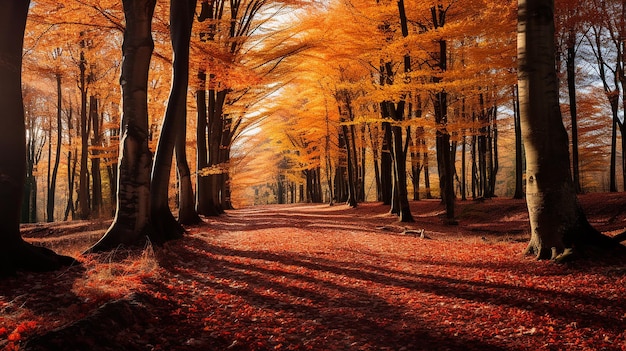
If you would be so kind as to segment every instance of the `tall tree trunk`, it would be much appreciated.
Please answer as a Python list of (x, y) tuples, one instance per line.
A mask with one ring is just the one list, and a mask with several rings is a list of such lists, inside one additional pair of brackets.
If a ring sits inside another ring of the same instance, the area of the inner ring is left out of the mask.
[(88, 86), (87, 88), (86, 69), (87, 63), (85, 58), (84, 51), (81, 50), (80, 57), (80, 81), (79, 86), (81, 94), (80, 127), (81, 149), (79, 181), (79, 191), (78, 195), (79, 207), (79, 215), (81, 219), (87, 219), (90, 214), (89, 185), (88, 160), (88, 146), (89, 130), (88, 121), (87, 100)]
[(196, 137), (196, 189), (196, 210), (199, 214), (207, 216), (215, 216), (219, 214), (214, 212), (214, 207), (209, 203), (211, 199), (210, 192), (210, 187), (209, 176), (200, 174), (202, 170), (208, 167), (207, 123), (208, 119), (207, 114), (206, 76), (204, 71), (198, 72), (199, 86), (196, 92), (197, 118)]
[(463, 135), (462, 139), (461, 158), (461, 178), (460, 182), (461, 182), (460, 186), (461, 198), (462, 202), (467, 200), (466, 195), (466, 135)]
[[(371, 122), (368, 127), (370, 139), (370, 143), (373, 157), (372, 164), (373, 162), (376, 191), (376, 197), (377, 201), (382, 201), (381, 177), (380, 170), (380, 151), (381, 151), (379, 143), (379, 128), (377, 124), (373, 128)], [(373, 133), (375, 129), (376, 133)]]
[(52, 173), (49, 185), (47, 211), (48, 216), (47, 221), (50, 222), (54, 221), (55, 193), (57, 176), (60, 160), (62, 136), (62, 112), (61, 77), (61, 73), (56, 73), (57, 91), (57, 135), (55, 155), (54, 165), (52, 169)]
[[(159, 243), (178, 238), (183, 234), (184, 230), (174, 217), (169, 207), (168, 194), (174, 149), (178, 138), (182, 139), (184, 146), (185, 135), (180, 131), (186, 126), (186, 103), (189, 67), (189, 45), (196, 4), (196, 0), (170, 0), (170, 34), (173, 53), (173, 75), (171, 89), (165, 115), (163, 121), (159, 138), (152, 171), (150, 209), (152, 222)], [(188, 191), (190, 189), (180, 189)]]
[(222, 172), (226, 169), (221, 157), (223, 129), (224, 123), (223, 118), (225, 102), (228, 90), (215, 90), (215, 77), (211, 74), (209, 85), (208, 124), (208, 166), (213, 169), (211, 173), (207, 175), (208, 189), (208, 194), (209, 198), (207, 204), (209, 208), (208, 214), (217, 215), (223, 214), (224, 210), (221, 205), (221, 192), (222, 186), (221, 185)]
[(76, 219), (76, 210), (74, 204), (74, 188), (76, 177), (76, 172), (78, 160), (77, 157), (77, 150), (72, 141), (73, 137), (72, 133), (73, 127), (73, 110), (71, 97), (69, 101), (70, 104), (67, 115), (68, 134), (67, 132), (68, 140), (67, 172), (68, 189), (67, 202), (64, 217), (64, 221), (68, 220), (70, 214), (72, 215), (72, 219)]
[(326, 167), (325, 168), (325, 174), (327, 181), (327, 185), (329, 189), (329, 205), (333, 206), (334, 196), (334, 192), (333, 183), (331, 175), (333, 173), (333, 169), (332, 164), (330, 152), (330, 142), (331, 134), (328, 109), (326, 99), (325, 100), (325, 122), (326, 126), (325, 147), (324, 151)]
[(609, 97), (610, 101), (612, 113), (611, 143), (610, 152), (609, 179), (609, 192), (617, 192), (616, 168), (617, 150), (617, 131), (618, 109), (617, 105), (618, 105), (616, 97)]
[(344, 125), (343, 124), (342, 129), (346, 147), (347, 173), (347, 198), (346, 202), (349, 206), (353, 207), (357, 207), (356, 191), (355, 176), (355, 171), (354, 158), (351, 149), (350, 145), (351, 145), (350, 141), (351, 139), (349, 134), (350, 132), (348, 126)]
[[(455, 203), (454, 184), (454, 164), (451, 164), (452, 157), (451, 153), (450, 136), (446, 128), (447, 122), (447, 111), (448, 107), (447, 96), (447, 92), (442, 90), (436, 93), (434, 102), (435, 120), (438, 126), (436, 134), (437, 161), (440, 175), (440, 191), (446, 210), (446, 220), (451, 223), (455, 223), (454, 216), (455, 218), (454, 207)], [(439, 48), (439, 58), (438, 67), (441, 72), (447, 71), (447, 42), (443, 39), (438, 40)], [(445, 23), (445, 12), (442, 4), (437, 7), (432, 6), (431, 11), (432, 17), (435, 28), (443, 27)], [(441, 77), (434, 77), (433, 80), (436, 84), (441, 81)]]
[[(414, 220), (411, 213), (408, 198), (407, 184), (406, 155), (402, 135), (402, 126), (394, 126), (392, 130), (394, 141), (393, 145), (394, 165), (395, 166), (397, 195), (399, 210), (398, 216), (400, 222), (413, 222)], [(405, 108), (402, 106), (398, 106), (396, 113), (403, 113), (398, 110)]]
[(419, 147), (421, 141), (419, 135), (419, 127), (418, 127), (414, 136), (410, 138), (410, 144), (411, 170), (411, 178), (413, 189), (413, 200), (416, 201), (420, 200), (419, 190), (420, 186), (420, 182), (419, 181), (421, 173), (422, 168), (421, 159), (421, 151)]
[(388, 122), (382, 122), (383, 134), (383, 141), (381, 151), (381, 165), (380, 169), (381, 179), (381, 191), (383, 204), (390, 206), (392, 202), (393, 188), (393, 178), (391, 150), (392, 140), (391, 124)]
[(567, 257), (574, 248), (581, 249), (588, 245), (615, 246), (612, 240), (596, 231), (590, 226), (577, 200), (571, 177), (567, 133), (561, 119), (555, 63), (554, 26), (554, 0), (518, 0), (518, 77), (521, 123), (526, 154), (527, 176), (527, 202), (531, 227), (531, 238), (526, 252), (535, 254), (538, 259), (558, 259)]
[(517, 89), (517, 84), (513, 88), (514, 121), (515, 141), (515, 190), (513, 198), (516, 199), (521, 199), (524, 197), (523, 180), (523, 157), (521, 128), (521, 124), (519, 112), (519, 97)]
[(425, 189), (425, 198), (428, 199), (432, 199), (433, 197), (431, 191), (430, 179), (429, 164), (429, 158), (428, 151), (426, 146), (426, 142), (425, 138), (422, 138), (423, 158), (424, 183)]
[(23, 41), (26, 22), (30, 1), (26, 0), (0, 1), (0, 52), (4, 56), (0, 68), (0, 148), (5, 151), (0, 154), (0, 223), (0, 276), (11, 274), (18, 270), (41, 271), (57, 269), (64, 265), (72, 264), (74, 260), (68, 257), (57, 255), (49, 249), (28, 244), (21, 238), (19, 226), (26, 171), (26, 141), (25, 118), (22, 94), (21, 73)]
[[(186, 133), (187, 129), (186, 116), (186, 99), (185, 104), (177, 106), (181, 110), (177, 112), (184, 116), (177, 121), (182, 124), (178, 129), (178, 134), (176, 138), (175, 152), (178, 178), (179, 180), (179, 210), (178, 223), (185, 225), (192, 225), (202, 222), (195, 208), (195, 202), (190, 169), (187, 159), (186, 148)], [(195, 4), (196, 0), (193, 0), (195, 9)], [(193, 12), (191, 16), (193, 17)]]
[(195, 208), (195, 203), (190, 170), (187, 160), (186, 153), (186, 138), (182, 135), (186, 135), (186, 128), (182, 128), (178, 131), (181, 135), (177, 138), (175, 150), (176, 156), (176, 162), (179, 181), (179, 212), (178, 223), (185, 225), (191, 225), (200, 223), (201, 220)]
[[(120, 160), (118, 164), (118, 179), (115, 217), (111, 226), (100, 240), (87, 251), (100, 251), (112, 249), (122, 245), (134, 245), (143, 244), (147, 236), (152, 235), (152, 229), (150, 225), (150, 187), (151, 153), (148, 147), (149, 132), (148, 127), (148, 112), (147, 99), (149, 66), (154, 46), (151, 33), (151, 23), (156, 0), (123, 0), (123, 5), (126, 23), (122, 48), (124, 58), (122, 64), (121, 82), (123, 102), (120, 137)], [(153, 242), (158, 243), (161, 238), (150, 237)]]
[(102, 146), (102, 140), (101, 131), (102, 119), (98, 111), (98, 100), (93, 94), (90, 98), (90, 113), (92, 124), (93, 136), (91, 145), (96, 147), (92, 152), (91, 167), (92, 189), (92, 211), (96, 216), (100, 216), (102, 213), (103, 198), (102, 189), (102, 179), (100, 167), (100, 159), (99, 152), (97, 148)]
[[(392, 151), (396, 181), (395, 183), (397, 199), (399, 222), (414, 222), (411, 212), (408, 198), (406, 160), (408, 144), (410, 137), (410, 132), (407, 132), (406, 138), (407, 144), (403, 143), (403, 129), (401, 125), (394, 125), (392, 128), (392, 136), (393, 138)], [(390, 110), (390, 114), (396, 123), (405, 120), (405, 113), (409, 116), (410, 110), (407, 114), (406, 109), (412, 105), (407, 105), (405, 100), (408, 96), (403, 96), (401, 100), (397, 103), (388, 103)], [(398, 0), (397, 5), (398, 5), (399, 15), (403, 37), (408, 37), (408, 23), (403, 0)], [(411, 70), (411, 61), (409, 55), (404, 55), (404, 73), (409, 73)], [(389, 76), (393, 75), (389, 64), (386, 69)]]
[(575, 34), (571, 31), (569, 34), (567, 52), (566, 66), (569, 103), (570, 107), (572, 146), (572, 156), (573, 178), (574, 186), (577, 193), (581, 193), (582, 191), (580, 180), (578, 140), (577, 110), (576, 91), (576, 73), (575, 60), (576, 56), (575, 43)]

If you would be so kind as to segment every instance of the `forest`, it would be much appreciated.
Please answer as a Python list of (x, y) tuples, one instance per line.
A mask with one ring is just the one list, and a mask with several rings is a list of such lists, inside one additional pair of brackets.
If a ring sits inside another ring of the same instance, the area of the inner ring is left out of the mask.
[[(176, 0), (70, 1), (20, 0), (0, 4), (0, 148), (0, 221), (0, 347), (7, 350), (108, 349), (270, 349), (423, 350), (626, 349), (623, 303), (626, 214), (626, 75), (625, 71), (626, 3), (615, 1), (530, 0), (504, 1), (436, 0)], [(119, 337), (103, 341), (105, 325)]]
[[(215, 215), (228, 208), (270, 203), (390, 201), (390, 138), (387, 123), (401, 129), (408, 199), (441, 198), (440, 169), (450, 162), (453, 194), (458, 198), (523, 197), (525, 168), (516, 103), (516, 2), (464, 2), (459, 0), (434, 6), (428, 2), (403, 3), (404, 25), (395, 2), (385, 5), (366, 2), (333, 3), (299, 2), (198, 2), (191, 31), (186, 106), (186, 137), (177, 154), (188, 166), (193, 188), (206, 195), (178, 200), (182, 187), (173, 173), (168, 194), (173, 208), (191, 201), (202, 215)], [(115, 210), (115, 202), (121, 111), (120, 84), (124, 15), (120, 3), (70, 1), (67, 5), (37, 0), (30, 8), (24, 44), (24, 98), (27, 134), (27, 179), (21, 222), (55, 221), (110, 216)], [(561, 108), (571, 143), (572, 174), (577, 192), (624, 191), (623, 94), (622, 52), (619, 43), (621, 4), (557, 1), (556, 10), (557, 70)], [(148, 75), (148, 146), (155, 153), (168, 103), (173, 68), (168, 2), (156, 3), (152, 28), (154, 47)], [(436, 143), (438, 130), (447, 140), (451, 160), (444, 162)], [(384, 106), (383, 101), (403, 106)]]

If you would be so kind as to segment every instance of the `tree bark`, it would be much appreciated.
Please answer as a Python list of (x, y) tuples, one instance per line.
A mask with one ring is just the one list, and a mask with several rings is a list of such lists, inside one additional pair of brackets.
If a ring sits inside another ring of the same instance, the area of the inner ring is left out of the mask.
[(108, 250), (123, 245), (141, 245), (152, 232), (150, 224), (150, 185), (151, 153), (148, 147), (148, 115), (147, 96), (149, 67), (154, 45), (151, 33), (151, 23), (156, 0), (122, 0), (126, 22), (126, 28), (124, 32), (122, 71), (120, 81), (122, 87), (123, 111), (121, 120), (120, 157), (118, 165), (118, 179), (115, 217), (111, 226), (104, 235), (88, 252)]
[(517, 89), (517, 84), (513, 88), (514, 120), (515, 142), (515, 190), (513, 198), (516, 199), (520, 199), (524, 198), (523, 179), (523, 157), (521, 127), (519, 112), (519, 97)]
[[(441, 90), (435, 94), (434, 108), (435, 112), (435, 120), (437, 124), (436, 138), (437, 160), (440, 178), (440, 191), (442, 199), (446, 209), (446, 220), (450, 223), (455, 223), (455, 211), (454, 176), (454, 166), (451, 155), (450, 135), (446, 128), (447, 124), (447, 112), (448, 108), (447, 95), (447, 91)], [(443, 39), (438, 40), (439, 48), (439, 58), (438, 67), (441, 73), (447, 70), (447, 42)], [(437, 7), (432, 6), (431, 11), (432, 17), (435, 28), (443, 27), (445, 23), (445, 11), (440, 3)], [(434, 77), (433, 80), (436, 84), (441, 81), (441, 77)]]
[[(176, 141), (175, 150), (177, 170), (179, 182), (179, 210), (178, 223), (185, 225), (199, 224), (201, 220), (196, 210), (190, 170), (187, 159), (186, 149), (187, 115), (186, 104), (187, 84), (184, 85), (185, 95), (184, 103), (177, 106), (179, 114), (183, 115), (178, 121), (180, 124)], [(185, 13), (191, 17), (185, 18), (190, 21), (189, 25), (189, 29), (193, 22), (193, 18), (196, 2), (196, 0), (189, 0), (189, 5), (192, 9), (183, 9), (190, 12)], [(185, 77), (187, 77), (189, 72), (189, 66), (187, 63)], [(192, 34), (189, 30), (189, 37)]]
[(535, 254), (538, 259), (565, 259), (576, 249), (581, 250), (590, 245), (608, 247), (615, 247), (615, 243), (595, 230), (589, 225), (576, 197), (576, 193), (571, 177), (567, 133), (563, 124), (559, 107), (558, 88), (555, 65), (554, 24), (554, 2), (550, 0), (518, 0), (518, 77), (521, 123), (526, 154), (527, 176), (527, 203), (531, 227), (531, 238), (526, 252)]
[(574, 186), (577, 193), (582, 193), (582, 190), (580, 182), (579, 157), (579, 153), (577, 112), (576, 89), (576, 85), (575, 81), (576, 77), (576, 69), (575, 64), (576, 54), (574, 33), (570, 32), (568, 40), (567, 55), (566, 63), (567, 69), (567, 80), (571, 122), (572, 148), (572, 165)]
[(72, 258), (58, 255), (46, 248), (33, 246), (22, 239), (19, 226), (26, 171), (26, 136), (21, 78), (23, 39), (30, 1), (26, 0), (0, 1), (0, 141), (0, 148), (6, 152), (0, 153), (0, 221), (0, 277), (19, 270), (38, 271), (54, 270), (75, 262)]
[(80, 129), (81, 147), (81, 151), (79, 177), (79, 190), (78, 194), (79, 208), (79, 215), (81, 219), (87, 219), (90, 214), (89, 185), (88, 160), (88, 138), (89, 134), (88, 130), (87, 101), (87, 94), (88, 92), (86, 74), (86, 67), (87, 63), (84, 55), (84, 51), (81, 51), (80, 56), (80, 62), (79, 66), (80, 70), (80, 81), (79, 86), (81, 93)]
[[(178, 223), (185, 225), (191, 225), (200, 223), (201, 220), (195, 208), (195, 202), (190, 170), (187, 160), (186, 153), (186, 123), (182, 123), (184, 124), (179, 130), (175, 148), (176, 162), (179, 181), (179, 210)], [(181, 120), (181, 123), (186, 122), (186, 118)]]
[[(186, 124), (186, 102), (189, 67), (189, 45), (196, 4), (196, 0), (171, 0), (170, 5), (170, 33), (173, 52), (173, 78), (168, 103), (159, 138), (152, 172), (150, 209), (152, 222), (154, 226), (155, 234), (159, 242), (163, 242), (181, 237), (184, 230), (174, 217), (169, 207), (168, 200), (168, 193), (174, 148), (178, 139), (182, 139), (184, 145), (185, 136), (181, 132)], [(180, 190), (188, 191), (188, 188)], [(179, 153), (180, 158), (184, 156)]]
[(92, 197), (91, 206), (92, 211), (98, 218), (102, 213), (103, 198), (102, 191), (102, 177), (100, 167), (100, 158), (99, 154), (100, 152), (97, 148), (101, 147), (102, 145), (101, 129), (102, 121), (98, 108), (98, 98), (92, 95), (90, 98), (90, 117), (92, 124), (93, 135), (91, 144), (94, 148), (92, 152), (91, 167), (92, 191)]
[[(62, 104), (61, 85), (61, 74), (56, 72), (57, 94), (57, 137), (54, 164), (48, 187), (47, 216), (47, 222), (53, 222), (54, 220), (55, 195), (57, 174), (60, 161), (62, 124), (61, 122), (62, 118), (62, 109), (61, 102)], [(50, 138), (49, 143), (53, 142)]]

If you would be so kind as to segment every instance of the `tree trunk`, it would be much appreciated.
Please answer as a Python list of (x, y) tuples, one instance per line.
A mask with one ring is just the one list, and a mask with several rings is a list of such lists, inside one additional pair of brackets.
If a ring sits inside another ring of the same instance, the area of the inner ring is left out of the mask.
[[(397, 182), (396, 183), (399, 215), (399, 222), (413, 222), (414, 220), (411, 213), (408, 198), (407, 184), (406, 155), (402, 135), (403, 134), (401, 126), (393, 126), (392, 131), (394, 140), (393, 147), (393, 156)], [(399, 103), (396, 112), (397, 114), (404, 113), (399, 110), (404, 108), (403, 103)]]
[(87, 94), (88, 92), (86, 76), (86, 67), (87, 63), (83, 51), (80, 52), (80, 81), (79, 86), (81, 94), (80, 126), (81, 152), (79, 178), (79, 190), (78, 194), (79, 208), (79, 215), (81, 219), (85, 219), (89, 218), (90, 212), (89, 187), (88, 158), (88, 141), (89, 133), (88, 129)]
[(558, 95), (558, 87), (555, 66), (554, 23), (554, 2), (550, 0), (518, 0), (518, 77), (521, 123), (526, 154), (527, 176), (527, 203), (531, 227), (531, 238), (526, 252), (536, 254), (537, 259), (564, 259), (575, 249), (582, 249), (590, 244), (602, 246), (617, 245), (608, 238), (602, 235), (590, 226), (577, 200), (571, 177), (567, 133), (561, 119)]
[(26, 0), (0, 1), (0, 52), (4, 56), (0, 68), (0, 148), (6, 152), (0, 153), (0, 217), (0, 277), (19, 270), (40, 271), (53, 270), (75, 262), (72, 258), (57, 255), (49, 249), (28, 244), (21, 238), (19, 225), (26, 170), (26, 143), (25, 118), (22, 94), (21, 73), (23, 41), (26, 22), (30, 1)]
[(422, 138), (423, 158), (424, 183), (425, 189), (425, 197), (426, 199), (430, 199), (434, 198), (432, 196), (430, 183), (429, 160), (428, 150), (427, 150), (425, 138)]
[(391, 124), (388, 122), (382, 122), (383, 134), (383, 141), (381, 151), (381, 160), (380, 173), (382, 201), (384, 205), (390, 206), (392, 202), (393, 188), (392, 160), (391, 153), (392, 137)]
[[(181, 75), (182, 80), (179, 87), (184, 93), (177, 105), (178, 123), (180, 123), (177, 132), (175, 150), (177, 170), (179, 181), (179, 210), (178, 223), (185, 225), (199, 224), (201, 220), (196, 210), (190, 170), (187, 159), (186, 150), (187, 115), (186, 102), (189, 67), (189, 44), (191, 33), (191, 27), (193, 23), (193, 18), (197, 0), (187, 0), (185, 1), (172, 1), (172, 7), (170, 11), (178, 13), (180, 10), (183, 21), (172, 21), (171, 25), (174, 31), (174, 22), (178, 26), (187, 44), (187, 48), (179, 48), (186, 57), (186, 63), (181, 62), (181, 67), (184, 63), (184, 69), (177, 73)], [(173, 5), (176, 2), (179, 7)]]
[(151, 153), (148, 147), (149, 138), (147, 100), (148, 76), (150, 61), (154, 46), (151, 34), (151, 23), (156, 0), (123, 0), (126, 28), (124, 32), (122, 72), (120, 82), (122, 87), (123, 111), (121, 120), (120, 159), (118, 166), (118, 178), (116, 208), (114, 221), (103, 237), (87, 251), (100, 251), (112, 249), (122, 245), (134, 245), (143, 244), (147, 236), (151, 234), (150, 220), (150, 185)]
[(463, 135), (462, 139), (461, 158), (461, 178), (460, 183), (461, 181), (460, 188), (461, 198), (462, 202), (467, 200), (466, 195), (466, 135)]
[[(62, 137), (61, 139), (62, 127), (61, 119), (62, 117), (62, 108), (61, 104), (62, 100), (61, 89), (61, 74), (56, 72), (57, 94), (57, 133), (56, 148), (54, 164), (48, 187), (47, 216), (47, 222), (53, 222), (54, 220), (55, 195), (57, 174), (60, 161), (61, 145)], [(50, 144), (52, 141), (50, 137)]]
[(519, 96), (517, 90), (517, 84), (513, 88), (514, 120), (515, 142), (515, 190), (513, 198), (516, 199), (520, 199), (524, 198), (523, 179), (523, 156), (522, 143), (521, 126), (519, 112)]
[[(186, 139), (180, 135), (177, 139), (175, 148), (177, 169), (179, 180), (179, 212), (178, 223), (185, 225), (191, 225), (200, 223), (201, 219), (196, 211), (190, 170), (186, 156)], [(182, 128), (178, 133), (185, 134), (186, 128)]]
[(196, 138), (196, 150), (197, 154), (196, 159), (196, 210), (199, 214), (207, 216), (216, 216), (219, 214), (213, 212), (214, 206), (210, 205), (211, 196), (209, 192), (210, 188), (209, 176), (200, 174), (202, 170), (208, 166), (207, 126), (207, 113), (206, 76), (206, 72), (200, 71), (198, 75), (200, 85), (196, 92), (197, 117)]
[[(163, 121), (159, 138), (153, 166), (150, 192), (151, 196), (150, 205), (151, 219), (158, 242), (164, 242), (181, 237), (184, 230), (174, 217), (169, 207), (168, 194), (173, 155), (177, 139), (181, 139), (184, 145), (185, 136), (182, 132), (186, 124), (186, 103), (189, 67), (189, 45), (196, 4), (196, 0), (170, 0), (170, 34), (173, 53), (173, 75), (171, 89), (165, 115)], [(181, 188), (182, 192), (190, 190)]]
[(102, 120), (98, 110), (98, 100), (93, 94), (90, 98), (90, 113), (92, 124), (93, 136), (91, 145), (96, 147), (92, 152), (91, 167), (92, 189), (92, 211), (96, 216), (100, 216), (102, 213), (103, 198), (102, 191), (102, 177), (100, 167), (100, 159), (99, 152), (97, 148), (102, 146), (101, 128)]
[(574, 186), (577, 193), (582, 193), (580, 181), (579, 161), (578, 138), (577, 113), (576, 88), (575, 78), (576, 80), (576, 69), (575, 65), (576, 51), (574, 45), (575, 36), (571, 32), (567, 49), (567, 58), (566, 62), (567, 70), (567, 79), (571, 121), (572, 147), (572, 156), (573, 178)]
[[(454, 186), (454, 165), (451, 164), (450, 135), (446, 129), (447, 121), (447, 93), (443, 90), (436, 93), (434, 104), (435, 115), (435, 119), (438, 126), (436, 133), (437, 163), (438, 163), (440, 178), (440, 191), (442, 199), (446, 209), (446, 220), (451, 223), (455, 223), (454, 219), (455, 215), (454, 210), (455, 201)], [(442, 38), (439, 42), (439, 68), (443, 73), (447, 68), (447, 43)], [(439, 7), (439, 16), (437, 16), (437, 10), (433, 6), (432, 11), (433, 19), (436, 23), (436, 27), (444, 26), (443, 19), (442, 9)], [(441, 78), (435, 76), (434, 83), (440, 82)]]
[(350, 142), (349, 130), (348, 126), (344, 125), (343, 124), (342, 129), (345, 142), (347, 166), (347, 198), (346, 202), (349, 206), (353, 207), (357, 207), (356, 191), (355, 176), (355, 171), (354, 158), (351, 151)]

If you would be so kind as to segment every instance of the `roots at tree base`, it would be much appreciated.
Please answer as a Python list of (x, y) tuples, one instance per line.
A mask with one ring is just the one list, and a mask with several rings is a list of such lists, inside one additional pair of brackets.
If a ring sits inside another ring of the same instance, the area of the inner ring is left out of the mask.
[(566, 262), (580, 257), (595, 258), (614, 256), (626, 257), (626, 246), (621, 245), (617, 240), (603, 234), (594, 228), (585, 220), (577, 230), (569, 232), (566, 236), (569, 240), (561, 240), (564, 242), (569, 242), (569, 244), (558, 247), (542, 247), (541, 242), (534, 234), (524, 252), (525, 255), (534, 255), (539, 260), (553, 260), (557, 262)]
[(21, 239), (14, 244), (3, 247), (0, 251), (0, 277), (11, 275), (18, 271), (42, 272), (58, 270), (59, 268), (75, 265), (81, 265), (74, 258), (67, 256), (57, 254), (48, 248), (36, 246), (26, 242)]

